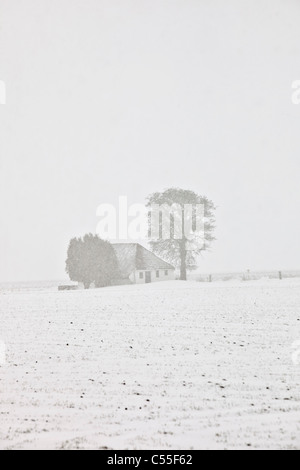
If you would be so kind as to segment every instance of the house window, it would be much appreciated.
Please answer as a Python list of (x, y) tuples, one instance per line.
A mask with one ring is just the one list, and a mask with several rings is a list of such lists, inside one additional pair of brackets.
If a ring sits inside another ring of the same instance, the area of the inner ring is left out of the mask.
[(142, 279), (143, 279), (144, 275), (144, 273), (142, 272), (139, 273), (139, 278)]
[(165, 276), (168, 276), (168, 270), (165, 270)]
[(159, 270), (157, 270), (156, 273), (156, 278), (160, 277), (159, 276)]

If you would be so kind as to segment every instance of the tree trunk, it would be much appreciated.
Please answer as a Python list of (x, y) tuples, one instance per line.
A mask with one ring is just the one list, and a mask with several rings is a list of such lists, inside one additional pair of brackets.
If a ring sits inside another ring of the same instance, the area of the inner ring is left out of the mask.
[(180, 280), (187, 280), (186, 258), (186, 247), (185, 240), (183, 240), (181, 241), (180, 250), (180, 261), (181, 259), (180, 268)]
[(187, 280), (186, 273), (186, 267), (181, 265), (180, 270), (180, 280)]

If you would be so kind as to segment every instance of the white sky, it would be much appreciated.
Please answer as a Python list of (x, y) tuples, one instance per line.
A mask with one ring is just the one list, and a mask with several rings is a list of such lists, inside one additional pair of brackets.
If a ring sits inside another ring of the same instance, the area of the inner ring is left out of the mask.
[(194, 190), (212, 199), (218, 205), (216, 241), (211, 252), (204, 255), (200, 268), (204, 271), (224, 271), (254, 269), (300, 269), (299, 175), (300, 165), (300, 105), (293, 105), (291, 83), (300, 78), (300, 0), (0, 0), (0, 80), (6, 81), (7, 105), (0, 105), (0, 281), (65, 278), (64, 263), (69, 239), (97, 229), (96, 209), (100, 203), (116, 203), (120, 195), (127, 195), (131, 203), (143, 203), (149, 193), (172, 186)]

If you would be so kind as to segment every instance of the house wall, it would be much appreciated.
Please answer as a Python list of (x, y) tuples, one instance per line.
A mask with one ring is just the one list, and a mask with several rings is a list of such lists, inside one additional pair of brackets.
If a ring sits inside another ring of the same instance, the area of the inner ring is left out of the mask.
[[(159, 269), (161, 270), (148, 270), (146, 271), (151, 271), (151, 282), (157, 282), (161, 281), (174, 280), (175, 278), (175, 270), (171, 269), (168, 269), (168, 275), (165, 275), (165, 270), (163, 269)], [(130, 276), (130, 280), (135, 283), (140, 284), (144, 284), (145, 282), (145, 276), (146, 270), (137, 270)], [(141, 280), (138, 273), (142, 272), (143, 273), (143, 277)], [(159, 276), (157, 279), (156, 275), (156, 271), (159, 271)]]

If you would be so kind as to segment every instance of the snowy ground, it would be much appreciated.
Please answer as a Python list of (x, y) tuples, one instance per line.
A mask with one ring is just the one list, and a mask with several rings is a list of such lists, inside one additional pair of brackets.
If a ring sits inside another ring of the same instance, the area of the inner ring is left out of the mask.
[(46, 291), (1, 291), (0, 296), (0, 339), (7, 344), (6, 363), (0, 366), (0, 449), (229, 449), (251, 448), (300, 449), (300, 352), (300, 312), (300, 279), (235, 282), (198, 283), (177, 281), (135, 286), (124, 286), (88, 291), (58, 292), (53, 289)]

